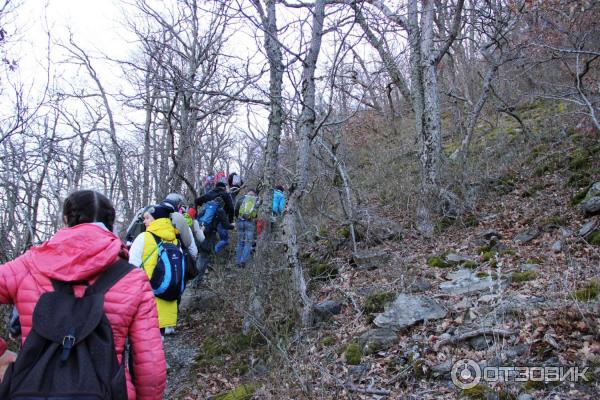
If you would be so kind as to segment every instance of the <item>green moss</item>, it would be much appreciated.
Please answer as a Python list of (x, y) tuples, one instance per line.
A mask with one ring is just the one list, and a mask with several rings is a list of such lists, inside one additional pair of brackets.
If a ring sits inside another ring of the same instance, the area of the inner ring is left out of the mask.
[(365, 301), (365, 305), (363, 307), (363, 313), (367, 315), (376, 313), (380, 313), (384, 311), (384, 306), (385, 304), (394, 300), (397, 295), (393, 292), (381, 292), (368, 295)]
[(477, 268), (477, 264), (478, 265), (475, 261), (469, 260), (468, 261), (464, 261), (461, 265), (462, 267), (470, 269), (474, 269)]
[(589, 172), (584, 170), (585, 171), (577, 171), (572, 174), (569, 178), (567, 182), (569, 186), (574, 187), (588, 187), (591, 183), (591, 177)]
[(564, 215), (554, 215), (544, 220), (543, 224), (545, 225), (566, 226), (568, 223), (568, 218)]
[(456, 218), (448, 217), (442, 217), (437, 223), (434, 229), (436, 233), (440, 233), (444, 231), (448, 228), (452, 226), (456, 222)]
[(483, 384), (479, 384), (469, 389), (463, 389), (461, 393), (461, 398), (466, 398), (472, 400), (485, 400), (488, 394), (491, 394), (495, 392), (491, 388)]
[(324, 280), (333, 278), (339, 275), (339, 271), (336, 266), (325, 261), (318, 260), (314, 258), (310, 258), (308, 261), (309, 267), (309, 276), (315, 279), (322, 279)]
[(589, 153), (584, 149), (579, 148), (570, 154), (569, 159), (570, 157), (569, 168), (574, 171), (582, 169), (587, 166), (588, 163)]
[(240, 361), (236, 361), (231, 363), (230, 363), (227, 368), (228, 371), (232, 374), (242, 375), (246, 374), (249, 370), (249, 367), (247, 363)]
[(498, 253), (494, 251), (488, 250), (490, 251), (483, 252), (481, 256), (482, 261), (486, 262), (491, 260), (495, 258), (495, 257)]
[(600, 230), (595, 230), (587, 237), (587, 241), (592, 245), (596, 246), (600, 246)]
[(533, 185), (528, 189), (524, 192), (523, 191), (522, 197), (526, 198), (534, 196), (536, 193), (544, 189), (545, 187), (545, 185), (540, 183), (537, 183)]
[(480, 247), (477, 251), (477, 253), (481, 255), (483, 253), (489, 252), (492, 249), (488, 246), (484, 246)]
[(576, 205), (582, 202), (586, 197), (587, 193), (589, 189), (589, 186), (588, 186), (574, 194), (572, 198), (571, 199), (571, 203), (572, 205)]
[(321, 340), (321, 344), (326, 347), (332, 346), (335, 342), (335, 340), (333, 337), (327, 336)]
[(592, 300), (598, 297), (598, 295), (600, 292), (600, 281), (596, 280), (592, 280), (586, 284), (583, 288), (576, 290), (571, 293), (571, 296), (575, 299), (583, 302)]
[(497, 279), (498, 277), (499, 276), (495, 273), (493, 273), (489, 274), (488, 272), (478, 272), (477, 274), (476, 272), (476, 277), (481, 278), (486, 278), (490, 277), (493, 279)]
[(542, 265), (543, 263), (543, 261), (541, 259), (532, 257), (533, 258), (528, 258), (525, 263), (528, 264), (533, 264)]
[(504, 249), (506, 250), (502, 250), (500, 254), (503, 256), (513, 256), (517, 253), (515, 249)]
[(343, 238), (348, 239), (350, 238), (351, 234), (349, 227), (343, 227), (338, 230), (338, 235)]
[(479, 221), (477, 217), (474, 215), (470, 215), (466, 217), (463, 220), (464, 225), (468, 227), (474, 227), (479, 225)]
[(451, 264), (444, 260), (442, 257), (438, 256), (432, 256), (427, 259), (427, 264), (431, 267), (443, 268), (447, 268), (451, 266)]
[(254, 394), (257, 388), (255, 384), (245, 384), (239, 386), (232, 390), (228, 392), (215, 396), (213, 400), (250, 400)]
[(345, 352), (345, 359), (347, 364), (350, 365), (356, 365), (360, 364), (362, 357), (362, 352), (360, 346), (356, 343), (351, 343), (347, 345)]
[(530, 271), (520, 272), (513, 272), (511, 275), (511, 281), (514, 282), (521, 282), (528, 281), (536, 279), (538, 275), (536, 271), (532, 270), (528, 270)]
[(418, 359), (412, 363), (412, 368), (413, 374), (418, 380), (427, 379), (431, 376), (431, 370), (427, 365), (423, 359)]

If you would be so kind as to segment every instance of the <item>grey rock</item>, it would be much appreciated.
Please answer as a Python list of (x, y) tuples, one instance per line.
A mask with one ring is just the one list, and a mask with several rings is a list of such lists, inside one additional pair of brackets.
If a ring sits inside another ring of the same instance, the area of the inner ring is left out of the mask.
[(465, 270), (460, 270), (447, 275), (452, 280), (448, 282), (444, 282), (439, 285), (439, 287), (442, 291), (451, 295), (466, 295), (484, 291), (493, 291), (499, 288), (499, 286), (505, 284), (497, 280), (493, 280), (491, 277), (479, 278), (471, 271)]
[(251, 371), (251, 375), (255, 377), (261, 377), (266, 376), (269, 372), (269, 371), (265, 364), (261, 361), (258, 362), (252, 366)]
[(502, 237), (496, 230), (492, 229), (491, 229), (489, 230), (488, 230), (479, 235), (481, 237), (487, 240), (491, 240), (494, 237), (501, 239)]
[(439, 340), (446, 340), (451, 338), (451, 334), (446, 332), (439, 336)]
[(494, 294), (490, 294), (482, 296), (478, 299), (478, 302), (485, 304), (488, 304), (493, 302), (498, 299), (499, 296)]
[(337, 315), (341, 313), (342, 304), (336, 301), (332, 300), (328, 300), (318, 304), (314, 308), (314, 313), (316, 321), (325, 321), (332, 317), (333, 315)]
[(445, 260), (450, 263), (453, 264), (459, 264), (468, 261), (474, 261), (474, 259), (470, 257), (457, 254), (453, 253), (450, 253), (446, 255)]
[(358, 341), (363, 350), (364, 354), (371, 354), (388, 348), (397, 343), (398, 343), (398, 336), (392, 329), (384, 328), (377, 329), (372, 329), (364, 333), (359, 337)]
[(516, 242), (525, 243), (529, 242), (533, 240), (539, 236), (540, 232), (537, 228), (532, 228), (518, 234), (514, 239)]
[(540, 265), (536, 264), (531, 264), (525, 263), (520, 266), (522, 272), (533, 271), (539, 271), (539, 269)]
[(533, 400), (533, 397), (530, 395), (526, 393), (522, 393), (518, 395), (517, 400)]
[(571, 229), (563, 227), (561, 227), (560, 232), (561, 230), (561, 235), (563, 239), (570, 237), (573, 235), (573, 231)]
[(469, 345), (475, 350), (478, 351), (485, 350), (492, 346), (494, 342), (493, 337), (491, 336), (478, 336), (468, 340)]
[(590, 198), (584, 199), (584, 200), (580, 205), (581, 208), (586, 216), (588, 216), (595, 215), (600, 213), (600, 196), (595, 196)]
[(389, 262), (391, 258), (391, 252), (383, 250), (385, 251), (358, 251), (353, 254), (352, 259), (355, 266), (360, 270), (364, 270), (375, 269)]
[(597, 225), (597, 220), (596, 218), (592, 218), (583, 225), (580, 229), (578, 233), (579, 236), (584, 237), (588, 236), (588, 235), (594, 231)]
[(595, 182), (590, 188), (587, 193), (586, 196), (586, 197), (590, 197), (599, 196), (600, 194), (600, 182)]
[(449, 376), (450, 373), (454, 364), (451, 359), (448, 360), (440, 364), (433, 366), (432, 369), (433, 375), (437, 377), (444, 377)]
[(556, 241), (552, 246), (551, 248), (553, 252), (558, 253), (560, 253), (562, 250), (562, 242), (560, 241)]
[(430, 282), (426, 280), (421, 278), (417, 278), (410, 286), (409, 288), (413, 290), (411, 291), (418, 292), (424, 292), (429, 291), (432, 287), (431, 283)]
[(529, 346), (522, 344), (523, 345), (519, 345), (512, 347), (507, 348), (503, 350), (502, 349), (502, 354), (507, 357), (508, 360), (513, 359), (522, 355), (528, 352), (529, 350)]
[(404, 231), (401, 225), (396, 221), (386, 218), (381, 217), (375, 210), (369, 209), (358, 210), (357, 215), (358, 222), (355, 226), (356, 232), (359, 238), (364, 242), (368, 244), (377, 244), (387, 240), (399, 240), (403, 235)]
[(388, 328), (396, 330), (401, 330), (411, 326), (420, 321), (427, 320), (440, 319), (446, 317), (447, 311), (432, 299), (425, 297), (403, 294), (399, 294), (397, 298), (391, 303), (385, 306), (385, 311), (377, 316), (374, 321), (375, 325), (382, 328)]
[(356, 382), (361, 380), (364, 375), (368, 372), (370, 368), (370, 364), (368, 363), (363, 363), (354, 366), (350, 366), (348, 369), (348, 373), (352, 380)]

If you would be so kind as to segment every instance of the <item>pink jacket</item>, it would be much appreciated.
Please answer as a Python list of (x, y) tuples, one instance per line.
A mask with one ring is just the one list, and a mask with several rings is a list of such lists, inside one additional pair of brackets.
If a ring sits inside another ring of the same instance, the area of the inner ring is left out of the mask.
[[(40, 295), (53, 289), (50, 279), (64, 281), (88, 281), (93, 283), (99, 274), (117, 260), (119, 256), (126, 256), (126, 252), (120, 240), (110, 232), (94, 224), (81, 224), (74, 227), (61, 229), (49, 241), (31, 249), (13, 261), (0, 266), (0, 303), (15, 304), (19, 313), (22, 329), (23, 343), (31, 329), (33, 312)], [(134, 357), (133, 366), (135, 377), (135, 388), (127, 373), (128, 395), (129, 400), (162, 400), (166, 381), (166, 365), (160, 333), (158, 326), (156, 306), (151, 288), (145, 273), (137, 269), (130, 272), (109, 290), (105, 296), (104, 309), (113, 331), (117, 357), (121, 363), (126, 336), (130, 340)], [(78, 285), (74, 287), (76, 296), (82, 296), (85, 289), (85, 285)], [(0, 337), (0, 355), (6, 347), (4, 342)]]

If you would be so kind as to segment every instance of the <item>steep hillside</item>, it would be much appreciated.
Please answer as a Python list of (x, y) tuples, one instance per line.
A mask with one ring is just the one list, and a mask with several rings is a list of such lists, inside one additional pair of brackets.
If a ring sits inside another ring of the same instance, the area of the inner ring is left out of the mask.
[[(292, 303), (285, 314), (284, 296), (275, 294), (270, 300), (280, 312), (263, 327), (247, 336), (240, 331), (251, 278), (250, 270), (228, 270), (227, 255), (220, 258), (205, 287), (190, 291), (183, 305), (183, 321), (176, 335), (165, 340), (170, 365), (168, 398), (199, 399), (222, 394), (214, 399), (450, 398), (491, 399), (531, 399), (536, 398), (595, 399), (600, 392), (600, 300), (600, 223), (597, 216), (585, 216), (580, 204), (594, 182), (600, 181), (600, 147), (594, 135), (578, 129), (553, 129), (543, 133), (543, 123), (525, 137), (507, 134), (506, 126), (498, 138), (489, 162), (477, 155), (471, 163), (474, 170), (486, 166), (472, 183), (480, 195), (463, 217), (440, 219), (435, 238), (425, 239), (412, 230), (405, 204), (389, 200), (408, 195), (395, 184), (364, 186), (379, 222), (403, 226), (402, 235), (389, 235), (383, 240), (369, 242), (362, 231), (361, 252), (352, 254), (348, 231), (343, 226), (324, 222), (305, 245), (304, 259), (312, 297), (320, 304), (315, 329), (298, 335)], [(512, 376), (508, 382), (484, 382), (463, 391), (452, 382), (451, 370), (455, 362), (467, 358), (490, 373), (499, 371), (491, 367), (579, 367), (578, 382), (540, 382), (536, 375), (518, 382)], [(351, 154), (359, 164), (379, 162), (380, 169), (371, 170), (371, 182), (386, 181), (373, 175), (394, 176), (384, 158), (392, 152), (376, 157), (378, 145), (390, 147), (389, 137)], [(525, 123), (533, 124), (541, 108), (531, 107)], [(361, 169), (360, 182), (369, 181), (367, 169)], [(397, 162), (409, 168), (407, 160), (398, 157)], [(482, 139), (474, 147), (486, 145)]]

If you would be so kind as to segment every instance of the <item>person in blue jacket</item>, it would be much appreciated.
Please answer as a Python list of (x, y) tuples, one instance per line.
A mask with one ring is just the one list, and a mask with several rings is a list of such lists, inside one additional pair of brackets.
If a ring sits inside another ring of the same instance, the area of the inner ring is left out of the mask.
[(274, 191), (272, 211), (275, 216), (279, 216), (282, 215), (285, 209), (286, 200), (283, 186), (277, 184)]

